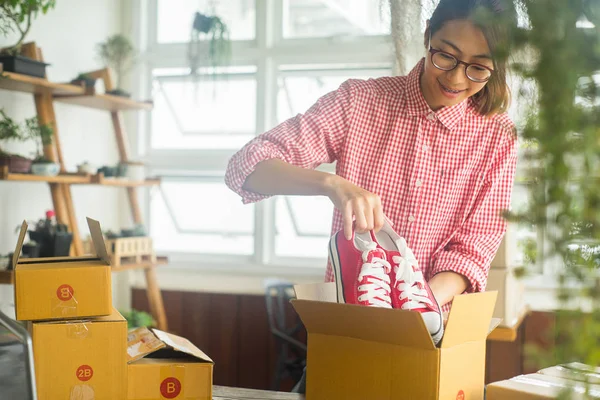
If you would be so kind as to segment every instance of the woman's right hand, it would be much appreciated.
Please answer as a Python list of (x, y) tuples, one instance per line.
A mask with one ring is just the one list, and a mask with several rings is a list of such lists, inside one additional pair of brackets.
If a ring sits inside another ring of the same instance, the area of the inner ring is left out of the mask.
[(384, 226), (384, 215), (380, 197), (376, 194), (370, 192), (357, 186), (345, 179), (336, 175), (332, 175), (328, 181), (326, 193), (336, 208), (340, 210), (342, 214), (344, 235), (349, 241), (352, 237), (352, 226), (355, 219), (355, 228), (357, 232), (362, 233), (372, 230), (378, 231)]

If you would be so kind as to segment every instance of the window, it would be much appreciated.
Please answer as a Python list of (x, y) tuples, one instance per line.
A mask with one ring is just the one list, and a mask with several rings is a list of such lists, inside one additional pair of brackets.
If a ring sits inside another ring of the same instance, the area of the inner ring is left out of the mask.
[[(333, 210), (331, 202), (325, 197), (277, 197), (252, 205), (243, 205), (239, 197), (224, 185), (223, 176), (229, 158), (252, 138), (290, 117), (305, 111), (321, 96), (339, 87), (342, 82), (350, 78), (367, 79), (391, 74), (393, 59), (389, 17), (378, 1), (362, 0), (148, 0), (147, 12), (140, 22), (140, 42), (148, 44), (140, 58), (143, 62), (143, 88), (154, 100), (154, 109), (143, 122), (143, 151), (155, 174), (163, 176), (163, 184), (148, 200), (150, 229), (158, 251), (172, 256), (189, 255), (201, 260), (203, 255), (216, 259), (222, 258), (240, 265), (301, 265), (324, 269)], [(191, 78), (186, 49), (195, 12), (220, 16), (229, 27), (232, 46), (230, 65), (208, 70), (208, 60), (202, 63), (199, 77)], [(334, 165), (324, 165), (322, 169), (333, 173)]]

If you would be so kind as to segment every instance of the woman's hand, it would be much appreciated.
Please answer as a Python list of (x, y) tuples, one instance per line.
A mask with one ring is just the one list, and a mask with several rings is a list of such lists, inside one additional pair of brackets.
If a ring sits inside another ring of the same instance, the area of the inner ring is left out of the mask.
[(352, 237), (352, 232), (353, 218), (356, 222), (355, 228), (357, 232), (362, 233), (372, 230), (379, 231), (384, 224), (384, 215), (380, 197), (376, 194), (372, 193), (357, 186), (343, 178), (336, 175), (331, 175), (331, 179), (328, 180), (326, 193), (336, 208), (340, 210), (342, 214), (344, 235), (349, 241)]

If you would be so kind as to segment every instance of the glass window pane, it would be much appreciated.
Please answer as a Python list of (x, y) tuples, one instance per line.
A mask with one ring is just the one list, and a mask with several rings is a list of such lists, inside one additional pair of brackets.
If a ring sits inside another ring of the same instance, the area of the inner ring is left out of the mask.
[[(256, 126), (256, 93), (257, 87), (254, 73), (256, 69), (252, 69), (252, 73), (218, 76), (216, 80), (209, 76), (203, 76), (196, 81), (180, 72), (169, 75), (166, 70), (155, 71), (153, 84), (154, 96), (154, 107), (152, 115), (152, 128), (151, 143), (153, 149), (238, 149), (255, 136)], [(230, 117), (235, 113), (235, 118)]]
[(276, 248), (276, 256), (322, 258), (326, 263), (333, 211), (333, 205), (329, 199), (324, 197), (284, 196), (278, 196), (276, 200)]
[(243, 205), (238, 196), (226, 187), (224, 183), (215, 181), (203, 181), (171, 180), (164, 178), (159, 191), (154, 193), (151, 200), (151, 232), (157, 252), (176, 252), (248, 255), (253, 254), (254, 238), (254, 207), (250, 205)]
[(390, 68), (365, 69), (350, 65), (342, 66), (343, 70), (339, 69), (337, 70), (324, 68), (308, 70), (294, 71), (294, 66), (283, 66), (278, 81), (277, 116), (280, 123), (291, 117), (304, 112), (308, 109), (322, 96), (339, 88), (342, 83), (348, 79), (352, 78), (357, 79), (365, 79), (390, 75), (391, 73)]
[(302, 38), (344, 36), (361, 36), (384, 35), (390, 33), (391, 24), (387, 7), (381, 6), (379, 1), (365, 0), (284, 0), (283, 13), (283, 37), (288, 38)]
[(230, 40), (253, 40), (255, 36), (255, 27), (256, 13), (255, 0), (218, 0), (158, 0), (157, 42), (162, 43), (188, 42), (190, 38), (192, 25), (195, 13), (200, 12), (206, 15), (215, 15), (220, 17), (227, 25), (230, 31)]

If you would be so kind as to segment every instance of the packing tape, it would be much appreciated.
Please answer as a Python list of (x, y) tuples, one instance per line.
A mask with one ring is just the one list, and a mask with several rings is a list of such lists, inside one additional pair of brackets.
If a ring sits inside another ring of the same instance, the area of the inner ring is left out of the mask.
[(160, 367), (160, 382), (159, 386), (160, 394), (166, 399), (178, 397), (181, 393), (184, 393), (185, 385), (185, 367), (182, 365), (171, 365)]
[(80, 385), (76, 385), (71, 388), (69, 400), (95, 400), (95, 393), (92, 385), (81, 384)]
[(90, 332), (85, 322), (81, 321), (77, 321), (75, 322), (67, 322), (67, 337), (71, 339), (84, 339), (90, 336)]
[(74, 294), (73, 288), (68, 285), (62, 285), (57, 288), (56, 292), (51, 294), (51, 316), (54, 318), (70, 318), (78, 316), (78, 302)]

